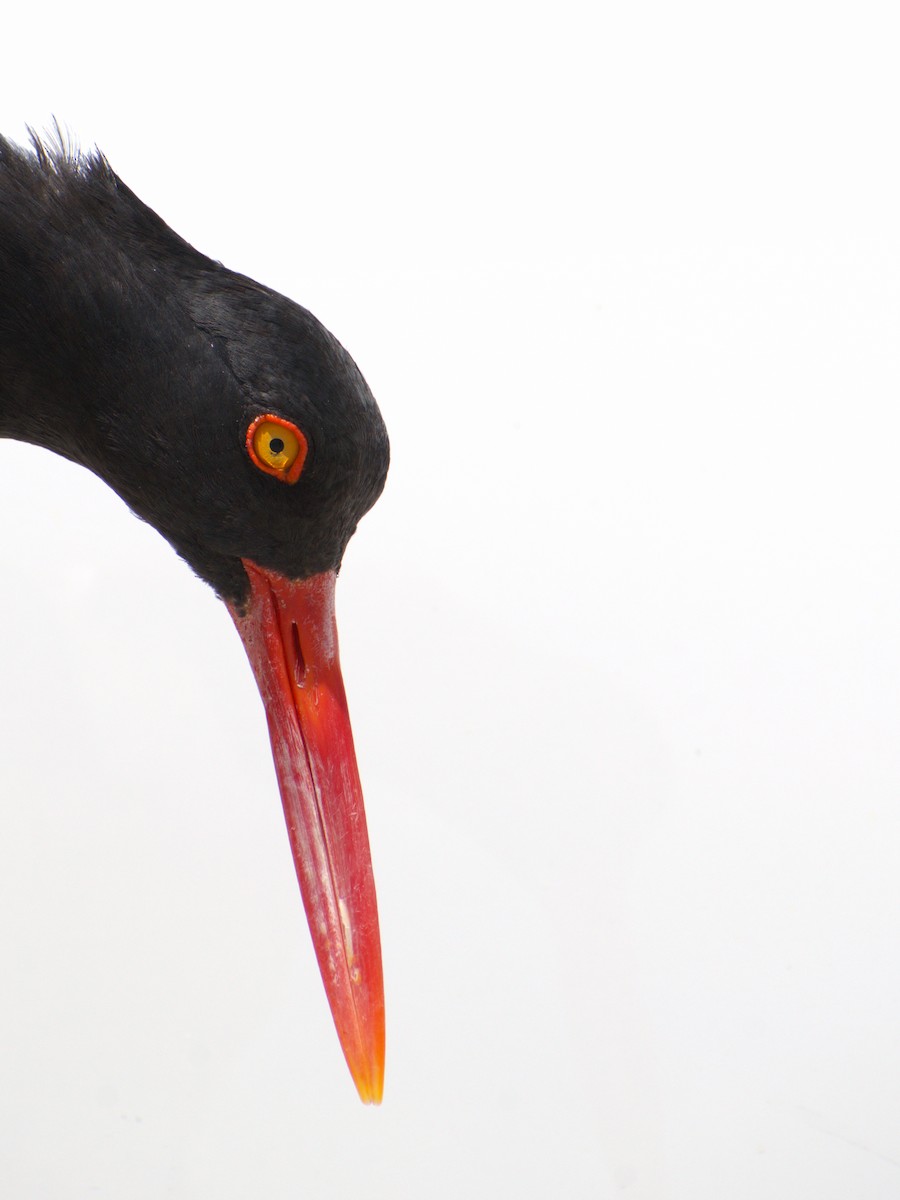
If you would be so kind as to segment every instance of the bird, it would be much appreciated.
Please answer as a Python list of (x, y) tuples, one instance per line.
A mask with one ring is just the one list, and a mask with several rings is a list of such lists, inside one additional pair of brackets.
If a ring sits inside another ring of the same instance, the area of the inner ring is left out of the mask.
[(376, 895), (362, 794), (339, 659), (334, 603), (335, 583), (347, 542), (386, 484), (389, 440), (377, 403), (354, 360), (335, 337), (301, 305), (203, 255), (177, 234), (120, 179), (100, 150), (81, 151), (59, 128), (24, 147), (0, 136), (0, 436), (38, 445), (87, 468), (107, 483), (138, 517), (156, 528), (186, 563), (224, 601), (243, 643), (263, 702), (294, 864), (320, 970), (345, 1059), (363, 1103), (382, 1102), (385, 1041), (384, 992)]

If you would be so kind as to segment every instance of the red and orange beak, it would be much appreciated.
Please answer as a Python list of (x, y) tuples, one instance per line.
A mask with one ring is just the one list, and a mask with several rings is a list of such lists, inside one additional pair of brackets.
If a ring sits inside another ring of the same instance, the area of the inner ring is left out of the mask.
[(334, 608), (335, 573), (330, 571), (297, 583), (243, 560), (251, 586), (251, 599), (244, 615), (229, 607), (250, 659), (263, 701), (294, 861), (317, 958), (343, 1052), (363, 1102), (379, 1104), (382, 1099), (385, 1038), (383, 984), (376, 898), (362, 795), (340, 667)]

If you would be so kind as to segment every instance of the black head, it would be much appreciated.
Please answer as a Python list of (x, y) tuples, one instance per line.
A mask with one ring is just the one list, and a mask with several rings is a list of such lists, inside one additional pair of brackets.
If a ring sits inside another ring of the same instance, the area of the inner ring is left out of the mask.
[[(45, 445), (89, 467), (111, 485), (139, 516), (155, 526), (196, 571), (224, 597), (241, 606), (249, 592), (243, 558), (295, 580), (337, 568), (357, 523), (382, 492), (388, 465), (388, 439), (376, 404), (355, 362), (308, 310), (201, 255), (176, 235), (119, 180), (103, 158), (37, 147), (33, 156), (0, 141), (0, 434)], [(309, 447), (300, 478), (291, 484), (260, 469), (246, 449), (247, 430), (261, 414), (273, 414), (302, 430)]]

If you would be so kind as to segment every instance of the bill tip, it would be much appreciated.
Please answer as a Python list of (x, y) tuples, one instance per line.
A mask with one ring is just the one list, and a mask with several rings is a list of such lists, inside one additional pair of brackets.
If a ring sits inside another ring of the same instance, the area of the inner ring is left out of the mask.
[(378, 1106), (382, 1103), (383, 1093), (383, 1075), (379, 1074), (375, 1080), (367, 1074), (363, 1076), (354, 1076), (354, 1080), (360, 1099), (364, 1105)]

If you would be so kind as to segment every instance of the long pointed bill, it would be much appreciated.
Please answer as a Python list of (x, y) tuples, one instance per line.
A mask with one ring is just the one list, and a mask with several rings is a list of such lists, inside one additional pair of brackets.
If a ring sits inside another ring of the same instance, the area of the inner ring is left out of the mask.
[(334, 609), (335, 574), (331, 571), (297, 583), (243, 560), (251, 585), (251, 600), (243, 615), (228, 605), (250, 660), (265, 708), (287, 826), (303, 900), (323, 980), (343, 1052), (363, 1102), (379, 1103), (382, 1097), (385, 1032), (382, 970), (376, 899), (362, 795), (340, 667)]

